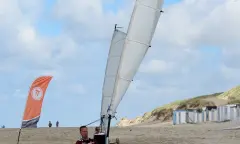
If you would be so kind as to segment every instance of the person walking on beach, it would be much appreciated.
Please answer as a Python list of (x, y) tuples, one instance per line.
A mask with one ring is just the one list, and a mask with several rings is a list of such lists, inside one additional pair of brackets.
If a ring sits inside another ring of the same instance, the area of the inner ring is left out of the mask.
[(81, 139), (76, 141), (76, 143), (74, 144), (95, 144), (93, 139), (89, 138), (88, 135), (88, 128), (85, 126), (81, 126), (79, 129), (81, 137)]
[(52, 128), (52, 124), (50, 120), (48, 125), (50, 129), (51, 126)]
[(59, 122), (57, 120), (56, 125), (56, 127), (59, 127)]

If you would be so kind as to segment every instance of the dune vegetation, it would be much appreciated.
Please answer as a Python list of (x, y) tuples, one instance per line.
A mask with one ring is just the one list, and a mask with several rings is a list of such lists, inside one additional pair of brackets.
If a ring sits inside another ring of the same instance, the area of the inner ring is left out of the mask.
[(173, 110), (179, 109), (183, 110), (188, 109), (201, 109), (202, 107), (211, 106), (216, 106), (228, 104), (236, 104), (240, 103), (240, 86), (238, 86), (228, 90), (230, 91), (215, 93), (213, 94), (203, 95), (191, 98), (190, 99), (180, 100), (161, 106), (157, 108), (150, 112), (148, 112), (143, 115), (131, 120), (129, 120), (126, 118), (122, 118), (118, 124), (117, 122), (117, 126), (125, 126), (134, 125), (146, 122), (156, 121), (167, 122), (172, 120)]

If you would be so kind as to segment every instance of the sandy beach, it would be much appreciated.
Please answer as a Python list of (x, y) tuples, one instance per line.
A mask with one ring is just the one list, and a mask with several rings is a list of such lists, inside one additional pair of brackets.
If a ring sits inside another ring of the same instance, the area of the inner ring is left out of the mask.
[[(121, 144), (147, 144), (145, 143), (154, 144), (239, 144), (240, 140), (240, 129), (230, 130), (223, 130), (229, 128), (239, 127), (240, 123), (238, 120), (237, 122), (215, 123), (198, 124), (194, 124), (180, 125), (174, 126), (170, 124), (162, 124), (157, 122), (135, 126), (119, 128), (113, 127), (111, 133), (111, 139), (119, 138)], [(78, 128), (46, 128), (28, 129), (24, 129), (22, 132), (20, 144), (73, 144), (79, 137)], [(0, 144), (15, 144), (17, 139), (18, 129), (0, 129)], [(91, 137), (93, 133), (93, 128), (89, 127), (89, 136)]]

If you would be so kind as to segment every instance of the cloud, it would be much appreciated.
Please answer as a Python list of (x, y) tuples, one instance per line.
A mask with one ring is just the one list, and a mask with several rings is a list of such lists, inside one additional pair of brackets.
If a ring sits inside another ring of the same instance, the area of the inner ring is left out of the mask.
[(66, 32), (77, 41), (85, 43), (90, 41), (91, 42), (101, 41), (104, 40), (108, 40), (113, 30), (114, 24), (119, 24), (122, 26), (126, 27), (128, 22), (128, 18), (130, 18), (130, 14), (126, 13), (130, 10), (131, 7), (126, 7), (128, 8), (121, 9), (116, 13), (114, 13), (110, 11), (105, 11), (104, 8), (105, 1), (99, 0), (77, 1), (79, 0), (70, 0), (67, 2), (63, 0), (58, 0), (55, 9), (55, 14), (58, 19), (62, 21), (64, 21), (64, 27)]
[(223, 74), (225, 78), (226, 79), (231, 81), (234, 82), (234, 81), (238, 83), (239, 82), (239, 78), (240, 68), (232, 68), (225, 66), (227, 65), (222, 65), (221, 67), (221, 71)]
[(3, 0), (5, 1), (1, 1), (1, 7), (2, 14), (0, 15), (1, 23), (0, 27), (1, 35), (1, 45), (0, 53), (4, 56), (0, 58), (2, 59), (1, 60), (7, 59), (10, 57), (14, 57), (16, 61), (10, 64), (12, 64), (17, 65), (19, 61), (19, 63), (28, 57), (28, 60), (36, 60), (41, 57), (39, 57), (40, 48), (35, 47), (42, 43), (38, 38), (35, 27), (33, 25), (31, 18), (26, 14), (22, 10), (20, 6), (22, 2), (18, 3), (19, 2), (13, 0), (7, 1)]
[(2, 103), (7, 102), (8, 98), (6, 95), (1, 93), (0, 96), (0, 103)]
[(236, 41), (239, 35), (239, 34), (233, 31), (239, 29), (237, 17), (239, 13), (239, 9), (237, 8), (240, 2), (235, 2), (223, 0), (214, 0), (210, 2), (206, 0), (199, 1), (195, 0), (184, 0), (184, 1), (169, 7), (166, 10), (165, 14), (162, 15), (158, 26), (156, 39), (172, 45), (184, 46), (185, 47), (191, 46), (193, 48), (199, 48), (196, 46), (203, 44), (209, 44), (222, 45), (225, 43), (232, 43), (228, 39)]
[[(22, 63), (26, 63), (23, 66), (31, 69), (40, 68), (44, 68), (42, 69), (53, 67), (57, 65), (61, 65), (61, 62), (73, 58), (75, 56), (76, 58), (76, 54), (78, 47), (73, 39), (65, 34), (62, 34), (56, 37), (45, 37), (40, 35), (37, 29), (36, 23), (41, 15), (43, 10), (42, 1), (27, 2), (26, 0), (22, 1), (9, 0), (9, 1), (3, 0), (5, 1), (1, 1), (1, 11), (0, 20), (1, 20), (0, 29), (1, 33), (0, 38), (1, 45), (0, 54), (0, 60), (3, 61), (1, 65), (1, 70), (15, 70), (19, 69), (22, 65)], [(6, 64), (7, 61), (10, 64)]]
[(237, 62), (240, 58), (237, 58), (239, 54), (239, 41), (240, 35), (236, 32), (240, 30), (238, 16), (236, 16), (240, 14), (240, 10), (238, 8), (240, 4), (239, 2), (228, 1), (222, 0), (214, 0), (210, 2), (206, 0), (199, 1), (195, 0), (184, 0), (184, 1), (169, 7), (165, 10), (166, 12), (161, 16), (153, 43), (154, 43), (153, 48), (150, 52), (151, 56), (155, 58), (160, 57), (165, 63), (175, 61), (175, 67), (189, 67), (186, 69), (190, 69), (201, 62), (204, 56), (205, 55), (201, 55), (202, 51), (201, 47), (217, 47), (222, 54), (222, 62), (231, 67), (236, 67), (238, 66)]
[[(145, 89), (138, 89), (139, 93), (137, 94), (130, 92), (124, 97), (123, 103), (123, 107), (120, 104), (121, 110), (128, 110), (124, 108), (125, 105), (138, 106), (143, 105), (142, 101), (152, 103), (148, 108), (150, 110), (162, 104), (178, 99), (187, 98), (193, 96), (223, 91), (227, 90), (232, 87), (239, 85), (240, 81), (237, 77), (240, 58), (239, 48), (240, 42), (239, 43), (240, 36), (238, 32), (240, 28), (239, 24), (240, 20), (238, 16), (240, 13), (240, 3), (238, 2), (222, 0), (214, 0), (210, 1), (206, 0), (184, 0), (180, 2), (164, 8), (164, 12), (160, 18), (159, 23), (152, 42), (152, 46), (149, 50), (144, 60), (139, 73), (135, 76), (135, 80), (139, 80), (138, 84), (133, 83), (132, 85), (138, 87), (144, 86)], [(140, 104), (133, 103), (137, 99)], [(126, 115), (127, 112), (121, 112), (122, 115)], [(151, 101), (149, 95), (151, 95)]]
[(27, 98), (28, 94), (24, 92), (20, 89), (16, 89), (14, 93), (13, 92), (13, 97), (18, 98), (24, 99), (25, 100)]
[[(221, 70), (221, 65), (226, 62), (230, 67), (237, 59), (236, 46), (239, 45), (239, 36), (235, 31), (239, 31), (238, 18), (239, 11), (237, 7), (239, 3), (223, 0), (213, 0), (210, 2), (207, 0), (184, 0), (180, 2), (164, 8), (164, 12), (159, 21), (151, 47), (144, 60), (138, 73), (135, 78), (135, 82), (131, 88), (145, 93), (154, 95), (156, 99), (162, 99), (156, 95), (174, 95), (174, 98), (183, 97), (213, 92), (225, 90), (228, 86), (225, 83), (232, 86), (237, 83), (232, 83), (226, 78)], [(102, 43), (109, 43), (111, 38), (113, 25), (117, 23), (124, 26), (124, 31), (126, 31), (133, 7), (132, 2), (126, 1), (123, 8), (122, 6), (117, 13), (113, 13), (103, 10), (103, 3), (99, 0), (85, 2), (73, 0), (69, 0), (67, 4), (60, 0), (55, 8), (55, 13), (58, 19), (64, 22), (64, 31), (73, 39), (81, 43), (100, 43), (99, 47), (107, 46)], [(218, 51), (214, 54), (206, 56), (212, 50), (211, 47), (217, 47)], [(220, 61), (215, 61), (216, 57), (222, 57)], [(221, 85), (215, 85), (217, 81)], [(230, 51), (226, 48), (233, 49)], [(232, 59), (234, 55), (235, 60)]]
[(81, 84), (74, 84), (69, 86), (69, 91), (70, 91), (75, 94), (80, 95), (86, 94), (86, 91), (83, 85)]
[(147, 64), (143, 64), (141, 68), (140, 66), (140, 72), (147, 73), (162, 73), (167, 72), (173, 68), (174, 64), (169, 62), (168, 64), (167, 62), (160, 60), (153, 60), (149, 61)]
[(53, 75), (53, 89), (57, 89), (56, 95), (60, 93), (65, 94), (64, 89), (65, 85), (70, 85), (75, 82), (70, 81), (71, 76), (68, 76), (68, 72), (73, 70), (76, 66), (72, 63), (81, 57), (81, 47), (83, 46), (77, 44), (74, 40), (65, 33), (52, 37), (41, 35), (37, 25), (44, 11), (43, 1), (37, 0), (33, 2), (28, 2), (25, 0), (21, 1), (15, 0), (4, 0), (0, 2), (0, 75), (1, 82), (0, 85), (4, 90), (4, 94), (9, 98), (14, 97), (26, 98), (27, 93), (21, 91), (25, 89), (27, 91), (33, 80), (39, 76), (44, 75)]
[[(67, 95), (90, 95), (84, 99), (99, 102), (100, 108), (101, 94), (101, 90), (108, 51), (114, 25), (116, 23), (125, 28), (121, 29), (126, 32), (131, 15), (134, 1), (125, 0), (121, 2), (121, 6), (113, 8), (113, 5), (117, 6), (116, 1), (90, 0), (85, 1), (73, 0), (57, 0), (52, 9), (48, 15), (43, 15), (45, 11), (44, 1), (38, 0), (30, 2), (15, 0), (1, 0), (0, 5), (0, 78), (1, 79), (0, 85), (3, 89), (3, 94), (8, 98), (13, 95), (18, 96), (25, 89), (27, 90), (33, 79), (40, 75), (53, 75), (54, 77), (49, 89), (49, 98), (46, 102), (50, 103), (52, 99), (60, 99)], [(118, 110), (120, 115), (132, 115), (141, 113), (173, 100), (185, 98), (196, 95), (226, 90), (240, 83), (238, 79), (240, 54), (239, 48), (240, 30), (240, 22), (239, 18), (240, 12), (240, 2), (228, 0), (183, 0), (172, 5), (164, 6), (164, 12), (161, 16), (150, 48), (142, 64)], [(51, 15), (51, 20), (61, 24), (61, 30), (59, 34), (52, 36), (42, 34), (38, 26), (38, 22), (44, 17)], [(106, 5), (112, 5), (111, 9), (106, 9)], [(135, 110), (129, 110), (129, 105), (133, 106)], [(80, 98), (74, 96), (74, 100), (79, 101)], [(96, 108), (94, 112), (99, 112), (99, 108)], [(68, 100), (71, 105), (74, 101)], [(22, 91), (14, 91), (19, 88)], [(141, 106), (146, 105), (147, 109)]]

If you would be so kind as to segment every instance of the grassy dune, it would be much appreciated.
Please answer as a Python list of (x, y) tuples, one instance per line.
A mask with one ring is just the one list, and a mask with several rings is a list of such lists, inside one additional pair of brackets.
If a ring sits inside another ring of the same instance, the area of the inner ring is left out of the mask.
[(145, 113), (144, 115), (131, 120), (129, 120), (126, 118), (121, 119), (121, 121), (116, 125), (119, 126), (126, 126), (138, 124), (146, 122), (158, 121), (162, 122), (166, 122), (172, 120), (172, 113), (174, 109), (199, 109), (206, 106), (217, 106), (221, 105), (230, 104), (240, 103), (240, 86), (237, 86), (228, 91), (224, 92), (222, 92), (206, 95), (199, 96), (188, 99), (176, 101), (169, 104), (167, 104), (157, 108), (150, 112)]
[(230, 90), (221, 94), (222, 95), (217, 96), (217, 98), (221, 99), (228, 100), (228, 104), (240, 103), (240, 86), (236, 86), (238, 87), (233, 88)]

